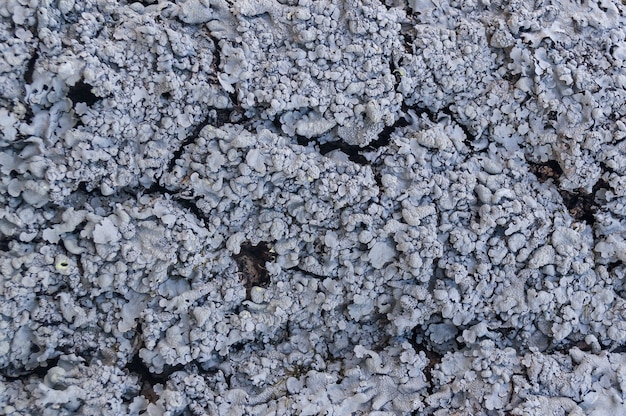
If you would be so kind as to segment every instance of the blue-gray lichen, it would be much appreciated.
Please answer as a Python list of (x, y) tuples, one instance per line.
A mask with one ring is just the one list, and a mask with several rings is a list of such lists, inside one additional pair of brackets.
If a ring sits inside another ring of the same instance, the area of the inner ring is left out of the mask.
[(151, 0), (127, 2), (115, 0), (6, 0), (0, 6), (0, 414), (204, 415), (433, 414), (623, 414), (626, 410), (625, 317), (626, 201), (626, 92), (624, 5), (616, 1), (547, 3), (486, 1)]

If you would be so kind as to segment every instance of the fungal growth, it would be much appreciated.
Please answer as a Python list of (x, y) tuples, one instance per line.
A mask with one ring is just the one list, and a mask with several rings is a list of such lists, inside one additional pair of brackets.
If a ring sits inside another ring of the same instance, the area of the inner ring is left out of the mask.
[(4, 0), (0, 2), (0, 413), (15, 415), (193, 416), (208, 415), (563, 415), (626, 415), (626, 7), (621, 0), (477, 0)]

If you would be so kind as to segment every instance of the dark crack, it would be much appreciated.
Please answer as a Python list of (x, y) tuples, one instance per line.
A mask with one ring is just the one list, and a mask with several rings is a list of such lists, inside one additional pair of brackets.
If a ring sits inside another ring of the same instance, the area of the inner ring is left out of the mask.
[(24, 80), (26, 84), (32, 84), (33, 80), (33, 76), (35, 68), (36, 62), (39, 56), (37, 51), (36, 50), (27, 63), (26, 72), (25, 70), (24, 76)]
[(201, 130), (212, 122), (212, 118), (210, 113), (203, 121), (196, 125), (188, 136), (183, 140), (178, 149), (175, 150), (171, 158), (167, 164), (167, 172), (171, 171), (174, 167), (177, 160), (179, 160), (183, 153), (186, 147), (195, 141), (199, 137)]
[(31, 370), (23, 370), (19, 371), (11, 367), (4, 368), (1, 375), (5, 378), (10, 381), (15, 381), (20, 380), (24, 381), (33, 376), (43, 379), (46, 375), (50, 369), (56, 366), (60, 358), (56, 357), (48, 360), (42, 363), (37, 367)]
[(595, 222), (595, 215), (599, 209), (599, 205), (597, 200), (598, 192), (609, 189), (609, 185), (604, 179), (600, 179), (593, 187), (591, 192), (587, 192), (582, 189), (571, 191), (565, 190), (560, 188), (560, 179), (564, 172), (557, 161), (551, 160), (543, 163), (536, 163), (528, 161), (530, 171), (535, 175), (540, 183), (544, 183), (551, 179), (557, 187), (557, 189), (563, 200), (564, 204), (573, 218), (578, 221), (585, 221), (588, 225), (593, 226)]
[[(396, 129), (408, 126), (410, 124), (403, 112), (403, 115), (397, 119), (393, 125), (384, 127), (378, 135), (377, 139), (362, 147), (358, 145), (350, 145), (342, 141), (335, 141), (322, 143), (318, 145), (320, 154), (325, 155), (335, 150), (339, 150), (347, 155), (350, 161), (362, 165), (371, 165), (372, 163), (366, 158), (365, 153), (372, 152), (389, 145), (391, 136)], [(315, 140), (309, 140), (309, 142), (314, 141)]]
[(179, 195), (178, 190), (171, 190), (166, 188), (158, 183), (154, 183), (152, 186), (145, 191), (147, 194), (156, 195), (164, 195), (166, 194), (171, 196), (171, 200), (183, 207), (187, 209), (195, 216), (204, 224), (204, 221), (207, 216), (198, 208), (197, 203), (201, 198), (200, 197), (188, 198), (184, 198)]
[(155, 403), (159, 398), (158, 394), (155, 392), (154, 387), (158, 384), (165, 385), (173, 372), (183, 370), (184, 366), (182, 365), (170, 366), (165, 366), (163, 372), (158, 374), (150, 372), (150, 371), (137, 352), (124, 368), (131, 374), (138, 375), (141, 388), (140, 394), (150, 402)]

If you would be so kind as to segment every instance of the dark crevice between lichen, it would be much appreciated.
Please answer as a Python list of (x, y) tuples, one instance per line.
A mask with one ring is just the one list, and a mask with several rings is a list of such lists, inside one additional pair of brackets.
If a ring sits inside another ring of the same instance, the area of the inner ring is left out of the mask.
[[(616, 260), (618, 261), (611, 262), (606, 265), (606, 268), (609, 273), (611, 273), (615, 271), (615, 269), (621, 266), (623, 266), (624, 263), (620, 260)], [(624, 296), (622, 297), (626, 297), (626, 296)]]
[(140, 394), (150, 402), (155, 403), (159, 398), (153, 387), (158, 384), (165, 385), (169, 378), (174, 372), (183, 370), (184, 366), (181, 364), (174, 366), (170, 366), (166, 365), (161, 373), (151, 373), (137, 352), (129, 363), (124, 367), (130, 375), (135, 375), (139, 377), (139, 384), (141, 388)]
[(209, 37), (213, 43), (214, 49), (215, 49), (215, 53), (213, 54), (213, 58), (214, 58), (211, 63), (212, 74), (216, 76), (219, 72), (221, 64), (221, 48), (219, 44), (219, 40), (216, 37), (209, 33)]
[(372, 141), (365, 146), (354, 145), (350, 145), (342, 141), (333, 141), (319, 144), (318, 146), (320, 154), (325, 155), (333, 151), (338, 150), (346, 154), (349, 160), (360, 165), (373, 165), (366, 157), (363, 153), (373, 152), (388, 145), (390, 141), (390, 138), (395, 129), (408, 126), (410, 124), (403, 112), (403, 115), (397, 119), (393, 125), (384, 127), (375, 140)]
[(174, 167), (177, 161), (181, 156), (186, 147), (195, 141), (198, 137), (203, 128), (211, 123), (211, 116), (207, 115), (203, 121), (199, 123), (194, 127), (189, 135), (185, 138), (177, 149), (173, 153), (171, 158), (167, 164), (167, 172), (171, 171)]
[(171, 193), (173, 202), (174, 201), (184, 208), (188, 209), (200, 222), (204, 224), (204, 218), (207, 216), (197, 207), (197, 201), (201, 198), (197, 197), (193, 199), (180, 198), (175, 193)]
[(6, 252), (10, 250), (10, 244), (11, 240), (10, 240), (3, 238), (1, 239), (0, 240), (0, 251), (4, 251)]
[(583, 221), (592, 227), (595, 223), (595, 215), (599, 209), (597, 198), (599, 191), (609, 189), (609, 185), (604, 179), (600, 179), (593, 185), (591, 193), (581, 189), (570, 191), (559, 188), (560, 178), (563, 173), (562, 169), (557, 161), (551, 160), (543, 163), (536, 163), (528, 161), (530, 171), (535, 175), (540, 183), (544, 183), (550, 179), (552, 179), (562, 199), (571, 216), (578, 221)]
[(15, 381), (19, 380), (26, 381), (30, 376), (35, 376), (41, 379), (45, 377), (48, 372), (50, 368), (56, 367), (60, 358), (56, 357), (43, 362), (37, 367), (31, 370), (16, 369), (10, 366), (2, 370), (0, 374), (4, 378), (9, 381)]
[(203, 128), (209, 125), (216, 127), (220, 127), (231, 121), (232, 113), (232, 109), (209, 108), (206, 116), (201, 122), (194, 126), (190, 133), (185, 138), (177, 149), (173, 153), (167, 164), (167, 171), (171, 171), (174, 167), (176, 162), (181, 156), (187, 146), (194, 142), (200, 135)]
[(596, 201), (596, 194), (599, 189), (608, 189), (608, 184), (603, 180), (599, 180), (594, 186), (591, 193), (587, 193), (583, 190), (579, 190), (571, 192), (560, 189), (558, 190), (571, 216), (578, 221), (585, 221), (588, 225), (593, 226), (595, 222), (595, 215), (598, 210), (598, 207)]
[(211, 108), (204, 119), (196, 125), (173, 153), (171, 158), (167, 163), (167, 171), (170, 172), (176, 164), (176, 162), (182, 155), (185, 150), (185, 148), (195, 141), (200, 135), (203, 128), (210, 125), (216, 127), (220, 127), (229, 122), (231, 114), (231, 110), (222, 108)]
[(389, 62), (389, 69), (390, 73), (394, 76), (395, 80), (394, 86), (394, 90), (399, 93), (398, 88), (399, 86), (402, 78), (401, 73), (397, 66), (395, 59), (392, 57)]
[(97, 96), (92, 92), (92, 86), (88, 84), (81, 80), (74, 85), (70, 87), (67, 96), (72, 102), (75, 108), (77, 103), (84, 103), (88, 106), (91, 106), (100, 100), (102, 98)]
[(511, 72), (506, 72), (502, 77), (502, 79), (506, 80), (511, 85), (516, 85), (517, 81), (518, 82), (522, 75), (518, 73), (516, 74), (515, 74)]
[(361, 165), (365, 165), (368, 163), (367, 160), (361, 153), (362, 148), (358, 146), (353, 145), (349, 145), (344, 142), (340, 141), (333, 141), (320, 144), (318, 146), (320, 154), (325, 155), (333, 151), (338, 150), (346, 154), (349, 160), (353, 162)]
[(36, 62), (39, 56), (38, 51), (35, 51), (27, 63), (26, 69), (24, 75), (24, 80), (26, 84), (32, 84), (33, 80), (34, 70), (35, 70)]
[(455, 112), (451, 110), (452, 105), (449, 105), (444, 108), (440, 110), (440, 112), (450, 117), (451, 120), (455, 122), (455, 123), (463, 132), (466, 137), (464, 141), (465, 145), (470, 149), (473, 149), (472, 142), (476, 141), (476, 138), (463, 123), (459, 122)]
[(86, 196), (93, 197), (102, 198), (106, 198), (101, 192), (101, 188), (92, 183), (85, 181), (80, 181), (77, 185), (75, 194), (77, 192), (81, 193)]
[(261, 287), (267, 287), (270, 283), (270, 276), (266, 268), (266, 263), (274, 259), (269, 246), (266, 242), (261, 242), (254, 246), (251, 242), (246, 242), (241, 245), (239, 254), (233, 256), (236, 262), (239, 270), (239, 279), (246, 289), (246, 299), (250, 300), (251, 289), (256, 286)]
[(610, 352), (616, 354), (622, 354), (626, 353), (626, 344), (620, 344), (613, 347)]
[[(423, 352), (428, 360), (428, 363), (423, 371), (428, 385), (426, 388), (428, 395), (432, 395), (434, 393), (433, 372), (436, 366), (442, 362), (443, 355), (435, 351), (429, 346), (427, 342), (423, 340), (421, 341), (418, 340), (418, 331), (421, 331), (420, 327), (415, 327), (412, 332), (412, 336), (409, 340), (416, 353)], [(426, 339), (425, 336), (422, 338)]]
[(544, 183), (551, 178), (556, 184), (563, 172), (559, 164), (555, 160), (550, 160), (550, 161), (539, 163), (528, 162), (530, 170), (537, 178), (540, 183)]
[[(220, 84), (217, 76), (221, 71), (222, 61), (221, 57), (222, 51), (218, 38), (217, 38), (209, 32), (208, 35), (213, 43), (215, 50), (213, 57), (214, 58), (211, 64), (213, 78), (213, 82)], [(236, 88), (231, 91), (226, 91), (231, 102), (232, 108), (231, 112), (229, 114), (229, 119), (232, 120), (237, 119), (239, 122), (248, 120), (244, 116), (245, 112), (238, 98)]]
[(145, 0), (139, 1), (141, 0), (137, 0), (135, 1), (131, 1), (129, 2), (130, 4), (135, 3), (139, 3), (143, 5), (145, 7), (147, 7), (156, 3), (156, 0)]
[(166, 194), (170, 196), (172, 201), (178, 204), (182, 207), (188, 209), (203, 225), (206, 215), (198, 208), (197, 203), (201, 198), (200, 197), (188, 198), (184, 198), (180, 196), (177, 190), (171, 190), (157, 183), (153, 183), (152, 186), (145, 191), (147, 194), (154, 195), (159, 195), (161, 196)]
[[(37, 59), (38, 59), (39, 55), (36, 49), (33, 54), (27, 63), (26, 69), (24, 75), (25, 86), (32, 84)], [(26, 113), (24, 117), (24, 123), (29, 124), (33, 121), (34, 113), (31, 106), (29, 105), (28, 100), (25, 100), (24, 104), (26, 104)]]
[(416, 16), (409, 15), (407, 21), (401, 23), (401, 28), (400, 32), (401, 40), (404, 50), (410, 56), (414, 53), (415, 27), (417, 21)]
[(292, 270), (297, 271), (309, 276), (322, 280), (323, 280), (329, 277), (327, 276), (308, 271), (299, 266), (294, 266), (294, 267), (289, 270)]

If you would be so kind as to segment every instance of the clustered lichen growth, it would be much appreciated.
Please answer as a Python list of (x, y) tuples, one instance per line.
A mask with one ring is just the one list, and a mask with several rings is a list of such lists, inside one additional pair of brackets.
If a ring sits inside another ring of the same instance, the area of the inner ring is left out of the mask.
[(626, 413), (626, 268), (626, 7), (618, 0), (593, 1), (269, 0), (4, 0), (0, 10), (0, 414), (23, 415), (412, 415), (601, 415)]

